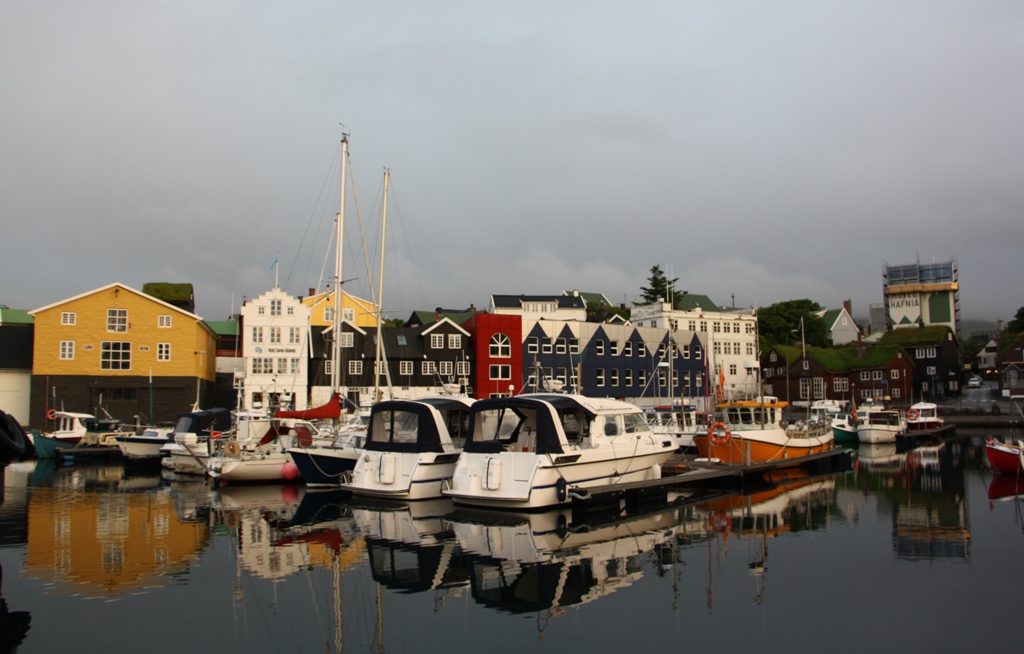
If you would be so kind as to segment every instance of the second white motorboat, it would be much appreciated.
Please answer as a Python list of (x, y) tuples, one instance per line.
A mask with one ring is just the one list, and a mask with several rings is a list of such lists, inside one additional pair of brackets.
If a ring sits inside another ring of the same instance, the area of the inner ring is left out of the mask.
[(526, 394), (521, 396), (480, 400), (471, 409), (470, 432), (450, 484), (442, 491), (459, 504), (516, 509), (529, 509), (570, 503), (573, 493), (597, 487), (660, 478), (660, 468), (679, 447), (675, 439), (653, 433), (644, 418), (643, 411), (634, 405), (615, 400), (566, 394)]

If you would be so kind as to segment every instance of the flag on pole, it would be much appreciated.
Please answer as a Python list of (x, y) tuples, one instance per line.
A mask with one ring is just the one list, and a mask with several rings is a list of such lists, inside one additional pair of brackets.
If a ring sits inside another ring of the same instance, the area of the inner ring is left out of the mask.
[(279, 262), (279, 255), (280, 254), (276, 255), (274, 260), (268, 269), (268, 270), (272, 270)]

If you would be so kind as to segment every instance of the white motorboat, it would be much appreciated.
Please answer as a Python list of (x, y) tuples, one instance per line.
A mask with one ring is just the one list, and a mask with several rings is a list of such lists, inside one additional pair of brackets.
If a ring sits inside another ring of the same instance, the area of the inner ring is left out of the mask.
[(140, 434), (119, 434), (115, 438), (122, 455), (133, 460), (159, 459), (162, 455), (161, 449), (173, 440), (174, 427), (148, 427)]
[(645, 415), (652, 431), (657, 435), (662, 435), (674, 438), (677, 442), (680, 450), (696, 452), (694, 438), (700, 427), (697, 418), (697, 413), (694, 407), (674, 406), (656, 406), (646, 409)]
[(880, 409), (868, 411), (858, 427), (858, 438), (861, 443), (895, 443), (897, 435), (903, 433), (907, 427), (906, 417), (901, 409)]
[(306, 420), (283, 420), (260, 413), (237, 413), (235, 428), (229, 438), (222, 440), (207, 462), (207, 474), (220, 480), (249, 482), (282, 481), (295, 479), (300, 475), (285, 447), (300, 442), (311, 442), (317, 435), (316, 427)]
[(228, 409), (217, 408), (209, 410), (180, 414), (174, 429), (173, 440), (159, 449), (163, 455), (162, 466), (176, 473), (195, 475), (206, 475), (207, 462), (214, 452), (214, 441), (231, 427), (231, 415)]
[(469, 426), (469, 411), (474, 402), (470, 398), (441, 396), (424, 398), (413, 401), (384, 401), (373, 406), (366, 443), (351, 473), (344, 476), (341, 487), (355, 494), (409, 500), (441, 498), (441, 485), (452, 478)]
[(451, 481), (442, 492), (459, 504), (516, 509), (529, 509), (569, 503), (574, 493), (597, 487), (660, 478), (660, 466), (672, 456), (678, 447), (675, 439), (654, 434), (646, 422), (640, 408), (626, 402), (566, 394), (526, 394), (521, 396), (480, 400), (471, 409), (470, 432)]

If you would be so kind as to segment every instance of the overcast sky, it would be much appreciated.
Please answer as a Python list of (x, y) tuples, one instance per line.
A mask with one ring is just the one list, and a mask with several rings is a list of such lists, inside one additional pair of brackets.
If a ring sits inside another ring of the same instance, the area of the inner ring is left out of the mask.
[[(882, 265), (958, 258), (963, 320), (1011, 319), (1024, 298), (1024, 2), (1000, 1), (550, 2), (189, 2), (8, 0), (0, 5), (0, 211), (2, 230), (0, 305), (34, 309), (118, 280), (139, 289), (147, 281), (192, 282), (200, 316), (223, 320), (240, 301), (273, 287), (272, 261), (280, 253), (280, 286), (297, 295), (318, 284), (338, 195), (338, 152), (343, 123), (351, 134), (352, 171), (369, 250), (378, 250), (383, 168), (391, 169), (384, 304), (394, 318), (416, 309), (486, 307), (490, 294), (549, 294), (572, 288), (604, 293), (614, 302), (633, 302), (655, 263), (680, 280), (677, 288), (743, 307), (806, 297), (830, 307), (852, 298), (856, 317), (882, 299)], [(351, 195), (346, 216), (346, 289), (371, 296)]]

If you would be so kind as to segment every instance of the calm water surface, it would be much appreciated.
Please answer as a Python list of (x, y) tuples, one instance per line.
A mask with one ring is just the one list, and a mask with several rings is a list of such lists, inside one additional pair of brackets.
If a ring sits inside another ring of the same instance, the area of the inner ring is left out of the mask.
[(380, 507), (354, 504), (333, 493), (308, 493), (303, 486), (212, 487), (200, 480), (163, 480), (158, 471), (109, 465), (60, 467), (19, 465), (8, 469), (0, 515), (0, 652), (109, 651), (381, 652), (522, 651), (736, 651), (776, 652), (819, 647), (840, 651), (1021, 651), (1018, 611), (1024, 599), (1024, 498), (1016, 497), (1015, 479), (993, 476), (985, 461), (982, 433), (903, 455), (885, 446), (860, 449), (853, 470), (830, 476), (794, 476), (746, 495), (688, 498), (627, 517), (605, 514), (584, 520), (568, 512), (528, 515), (454, 510), (445, 502)]

